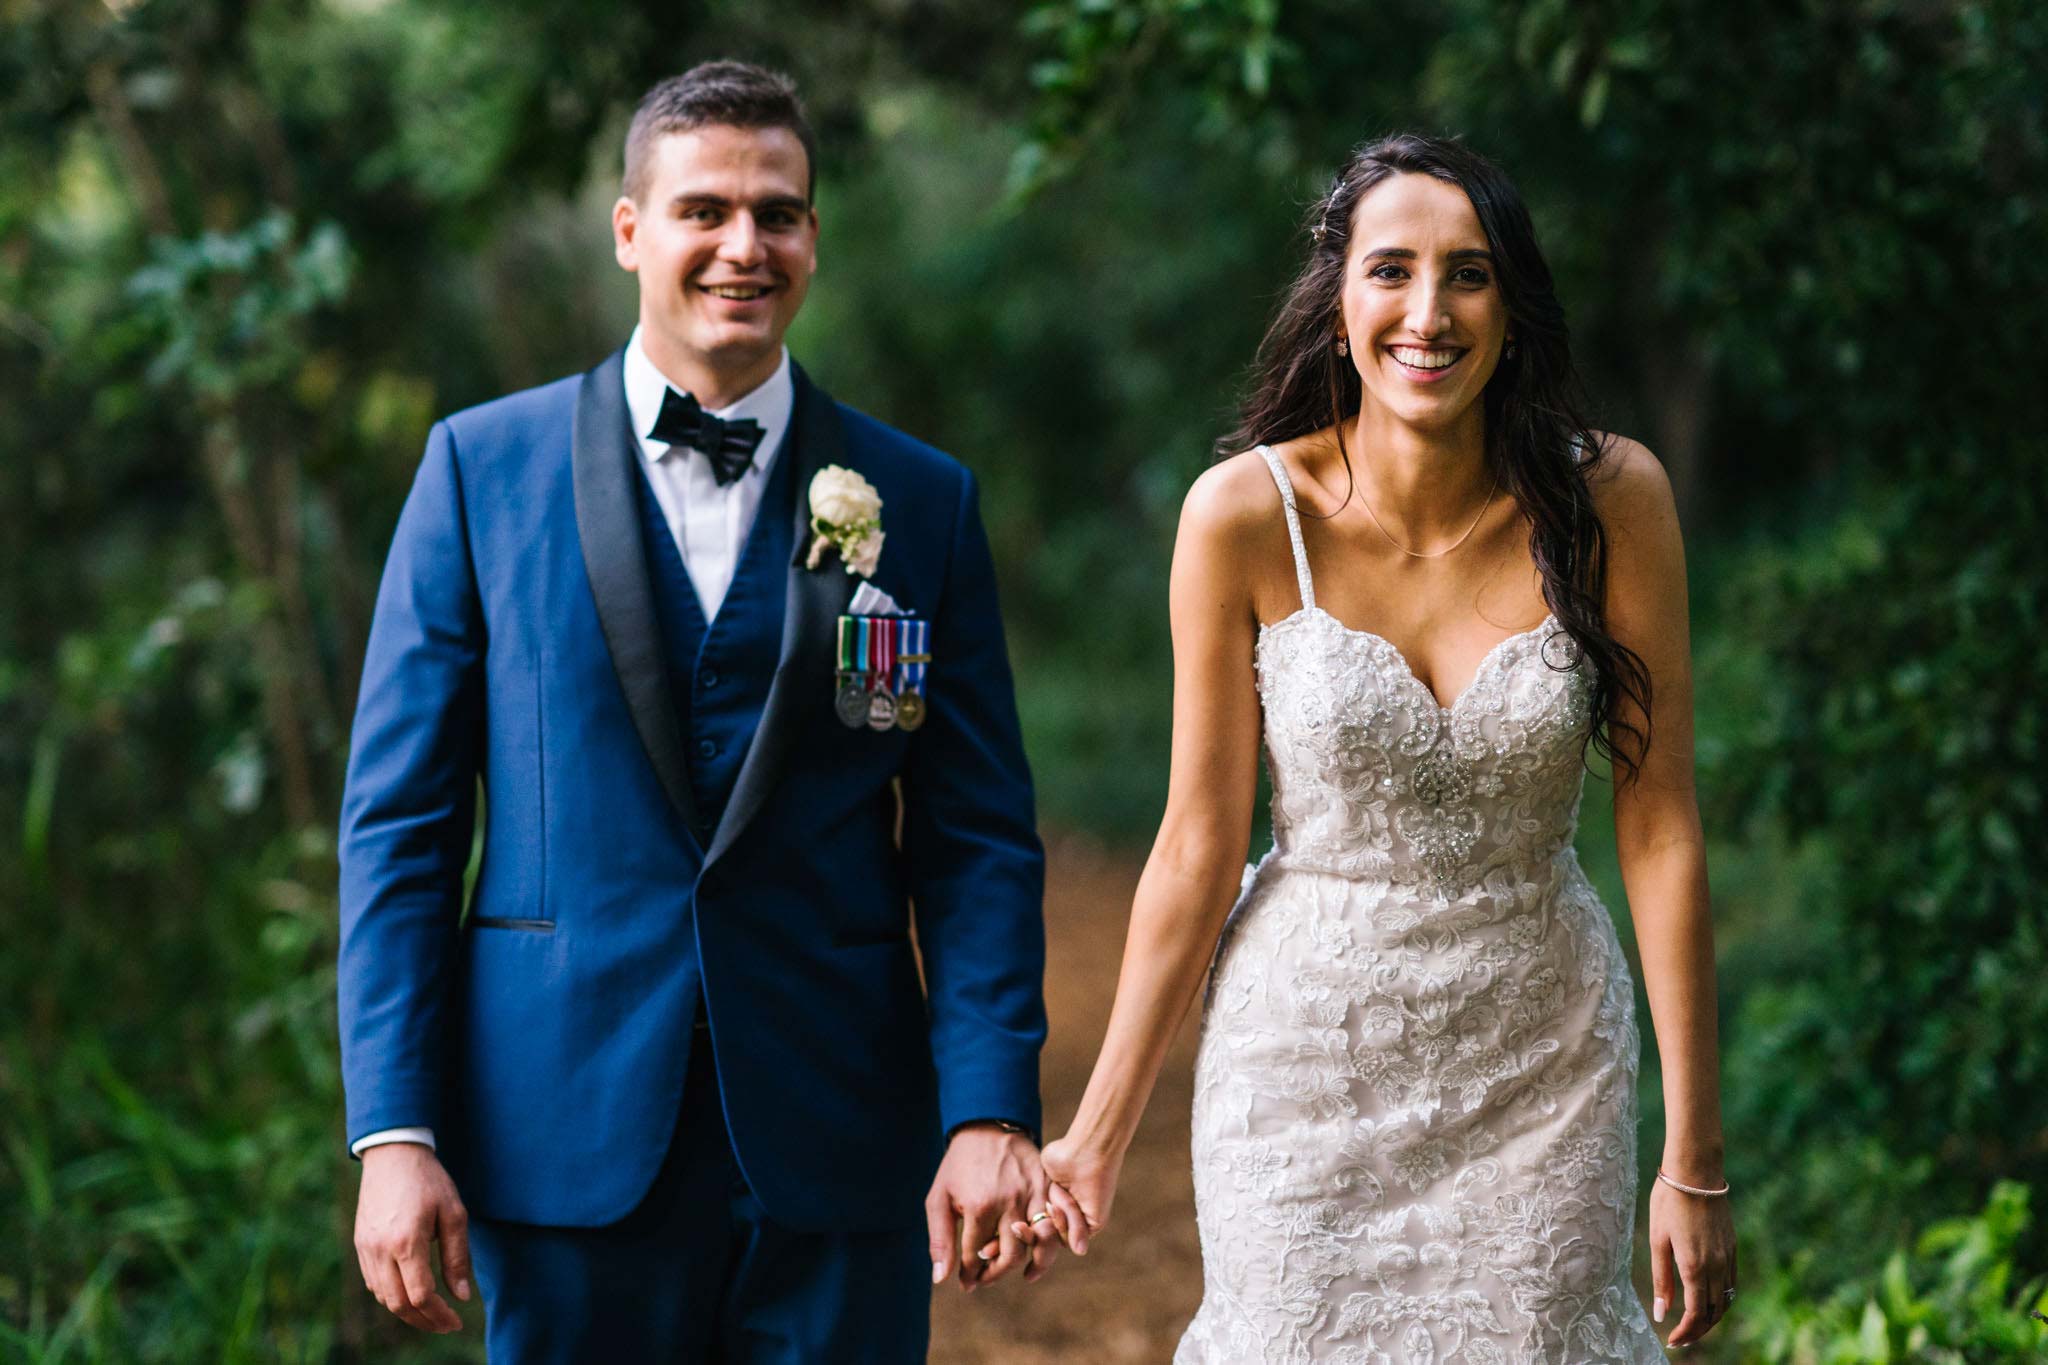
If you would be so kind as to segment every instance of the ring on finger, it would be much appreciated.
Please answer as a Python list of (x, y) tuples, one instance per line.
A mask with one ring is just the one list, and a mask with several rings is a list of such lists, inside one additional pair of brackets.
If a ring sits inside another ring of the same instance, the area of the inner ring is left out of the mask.
[(1051, 1217), (1048, 1211), (1042, 1209), (1030, 1215), (1029, 1220), (1029, 1225), (1034, 1227), (1041, 1222), (1046, 1221)]

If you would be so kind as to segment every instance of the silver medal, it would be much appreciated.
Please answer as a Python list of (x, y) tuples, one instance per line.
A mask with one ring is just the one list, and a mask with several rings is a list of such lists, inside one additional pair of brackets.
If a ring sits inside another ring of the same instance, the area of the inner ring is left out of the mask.
[(894, 724), (896, 711), (895, 698), (885, 690), (877, 690), (868, 695), (866, 722), (871, 729), (882, 731), (890, 729)]
[(849, 728), (858, 728), (869, 722), (870, 711), (869, 696), (858, 675), (842, 675), (843, 681), (835, 696), (835, 709), (838, 719)]

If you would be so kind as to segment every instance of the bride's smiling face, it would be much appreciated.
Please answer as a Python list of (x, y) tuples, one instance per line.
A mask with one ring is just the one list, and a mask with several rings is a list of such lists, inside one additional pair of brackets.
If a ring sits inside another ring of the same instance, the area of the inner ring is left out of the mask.
[(1510, 325), (1486, 236), (1463, 188), (1425, 174), (1395, 174), (1362, 196), (1354, 209), (1337, 332), (1348, 340), (1366, 401), (1414, 427), (1439, 430), (1463, 416), (1474, 405), (1500, 361)]

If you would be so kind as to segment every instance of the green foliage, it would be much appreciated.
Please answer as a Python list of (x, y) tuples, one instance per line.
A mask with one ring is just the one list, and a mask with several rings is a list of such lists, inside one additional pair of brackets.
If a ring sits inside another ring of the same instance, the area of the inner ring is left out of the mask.
[(1194, 93), (1198, 101), (1197, 125), (1213, 136), (1256, 115), (1272, 93), (1275, 66), (1297, 60), (1300, 51), (1279, 34), (1280, 0), (1052, 0), (1031, 10), (1023, 28), (1048, 51), (1029, 70), (1038, 103), (1032, 137), (1016, 150), (1010, 166), (1010, 192), (1021, 199), (1076, 171), (1091, 142), (1108, 134), (1145, 95)]
[(1783, 1248), (1826, 1234), (1856, 1247), (1855, 1229), (1884, 1228), (1900, 1211), (1876, 1198), (1855, 1217), (1845, 1216), (1827, 1169), (1838, 1143), (1869, 1142), (1892, 1157), (1924, 1159), (1914, 1195), (1935, 1207), (1957, 1207), (2003, 1175), (2040, 1187), (2048, 1175), (2048, 928), (2031, 904), (2048, 875), (2048, 854), (2028, 832), (2042, 823), (2043, 735), (2028, 680), (2048, 676), (2048, 556), (2037, 530), (2048, 522), (2039, 481), (2008, 476), (2000, 464), (1958, 445), (1924, 455), (1918, 474), (1869, 491), (1804, 552), (1759, 561), (1735, 586), (1765, 673), (1742, 725), (1725, 734), (1705, 781), (1717, 823), (1733, 839), (1770, 827), (1823, 853), (1829, 874), (1799, 905), (1796, 933), (1762, 927), (1780, 955), (1735, 992), (1728, 1053), (1731, 1128), (1750, 1134), (1751, 1165), (1773, 1214), (1765, 1238)]
[(340, 229), (331, 223), (316, 228), (300, 243), (289, 215), (274, 210), (238, 234), (207, 233), (190, 241), (156, 239), (153, 262), (130, 277), (127, 291), (148, 321), (161, 330), (166, 342), (144, 373), (153, 384), (183, 383), (202, 404), (229, 401), (247, 390), (284, 381), (301, 361), (305, 342), (296, 334), (298, 322), (319, 308), (339, 302), (347, 292), (350, 262)]
[(1800, 1291), (1814, 1254), (1801, 1252), (1789, 1277), (1744, 1292), (1740, 1309), (1728, 1321), (1742, 1346), (1742, 1359), (1760, 1365), (1890, 1365), (1894, 1362), (1922, 1362), (1926, 1365), (1984, 1365), (2038, 1361), (2048, 1353), (2048, 1274), (2020, 1284), (2016, 1248), (2030, 1220), (2028, 1187), (2017, 1182), (1998, 1182), (1980, 1214), (1937, 1222), (1920, 1233), (1910, 1249), (1893, 1252), (1876, 1275), (1852, 1280), (1817, 1302)]
[[(174, 861), (158, 850), (150, 870), (161, 913), (155, 928), (109, 935), (103, 927), (40, 925), (15, 944), (6, 989), (46, 1026), (0, 1037), (0, 1164), (21, 1195), (0, 1201), (0, 1237), (10, 1249), (0, 1274), (0, 1358), (40, 1360), (330, 1360), (336, 1343), (335, 1295), (348, 1261), (345, 1212), (334, 1195), (345, 1160), (332, 1138), (340, 1107), (332, 1012), (332, 893), (291, 876), (303, 849), (260, 851), (236, 880), (189, 904), (172, 902)], [(153, 1003), (151, 1018), (134, 1018), (118, 1004), (124, 991)], [(206, 983), (205, 991), (166, 991), (164, 982)]]

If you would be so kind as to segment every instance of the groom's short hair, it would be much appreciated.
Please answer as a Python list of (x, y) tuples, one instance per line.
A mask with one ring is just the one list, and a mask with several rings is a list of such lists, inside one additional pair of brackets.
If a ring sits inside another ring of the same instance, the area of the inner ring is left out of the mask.
[(808, 173), (807, 197), (814, 197), (816, 176), (816, 140), (793, 81), (783, 73), (746, 62), (721, 60), (705, 62), (656, 84), (641, 99), (627, 132), (624, 154), (623, 193), (638, 202), (647, 190), (656, 146), (662, 136), (709, 126), (787, 129), (797, 137), (805, 151)]

